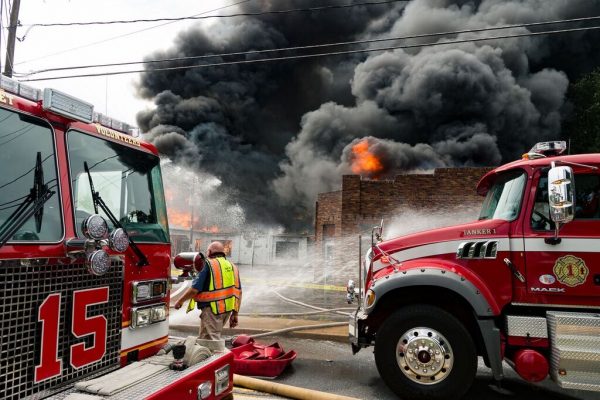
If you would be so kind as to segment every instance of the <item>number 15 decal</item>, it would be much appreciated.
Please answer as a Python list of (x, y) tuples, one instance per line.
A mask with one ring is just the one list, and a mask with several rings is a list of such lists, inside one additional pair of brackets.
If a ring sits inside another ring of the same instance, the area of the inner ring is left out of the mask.
[[(108, 302), (109, 294), (109, 287), (102, 287), (90, 289), (78, 290), (73, 292), (71, 333), (77, 338), (82, 338), (89, 335), (93, 335), (93, 345), (86, 347), (85, 343), (78, 343), (71, 346), (70, 351), (70, 363), (73, 368), (78, 369), (94, 363), (102, 359), (106, 352), (107, 320), (104, 315), (88, 317), (88, 307), (94, 305)], [(38, 321), (42, 322), (42, 329), (40, 353), (40, 363), (34, 368), (34, 384), (62, 375), (62, 361), (58, 355), (61, 293), (55, 293), (47, 296), (38, 309)]]

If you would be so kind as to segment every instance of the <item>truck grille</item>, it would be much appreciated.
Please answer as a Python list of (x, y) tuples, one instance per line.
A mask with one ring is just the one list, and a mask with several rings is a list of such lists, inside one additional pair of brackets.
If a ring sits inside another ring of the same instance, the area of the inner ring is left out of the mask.
[[(89, 273), (84, 264), (64, 264), (24, 260), (0, 261), (0, 319), (0, 398), (9, 400), (26, 398), (33, 399), (42, 398), (55, 392), (62, 387), (79, 378), (119, 365), (123, 267), (122, 261), (114, 260), (109, 271), (104, 276), (95, 276)], [(71, 366), (69, 358), (71, 345), (78, 343), (85, 343), (87, 348), (93, 346), (93, 335), (76, 338), (71, 332), (73, 292), (77, 290), (109, 286), (109, 301), (104, 303), (91, 305), (87, 308), (87, 318), (103, 314), (107, 320), (107, 334), (106, 353), (100, 361), (78, 369)], [(62, 374), (34, 385), (34, 374), (35, 366), (40, 363), (42, 323), (38, 321), (38, 310), (43, 301), (52, 293), (60, 293), (61, 297), (58, 336), (58, 359), (62, 360)]]

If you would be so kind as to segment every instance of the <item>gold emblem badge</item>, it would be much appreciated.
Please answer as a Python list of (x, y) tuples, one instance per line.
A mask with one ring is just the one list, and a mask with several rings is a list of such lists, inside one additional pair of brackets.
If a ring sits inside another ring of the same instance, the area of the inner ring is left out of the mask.
[(583, 259), (570, 255), (558, 258), (554, 266), (553, 271), (558, 281), (567, 286), (574, 287), (584, 283), (589, 273), (589, 270)]

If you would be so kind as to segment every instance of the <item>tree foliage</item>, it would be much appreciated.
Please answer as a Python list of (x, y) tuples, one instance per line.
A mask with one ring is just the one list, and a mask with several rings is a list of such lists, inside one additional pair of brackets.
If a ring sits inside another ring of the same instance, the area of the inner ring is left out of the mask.
[(568, 94), (568, 98), (573, 108), (565, 123), (563, 131), (563, 140), (570, 140), (571, 150), (571, 154), (580, 153), (600, 152), (600, 68), (597, 69), (581, 78), (570, 86)]

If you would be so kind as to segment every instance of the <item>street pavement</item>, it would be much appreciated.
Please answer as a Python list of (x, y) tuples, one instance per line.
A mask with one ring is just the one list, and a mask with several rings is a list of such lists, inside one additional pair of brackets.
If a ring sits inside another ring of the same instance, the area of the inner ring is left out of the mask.
[[(300, 331), (294, 334), (301, 337), (343, 341), (347, 342), (347, 329), (348, 314), (354, 307), (347, 304), (345, 298), (345, 287), (313, 283), (312, 271), (293, 270), (289, 267), (275, 266), (240, 266), (240, 279), (242, 283), (243, 295), (238, 327), (234, 329), (226, 329), (223, 334), (230, 336), (241, 334), (254, 334), (300, 326), (339, 323), (343, 326)], [(186, 313), (185, 306), (178, 310), (170, 309), (169, 321), (172, 328), (191, 334), (197, 332), (199, 324), (199, 310)], [(171, 292), (171, 304), (174, 304), (191, 284), (190, 279), (172, 286)], [(337, 312), (324, 312), (298, 304), (299, 302), (322, 309), (342, 309)]]
[[(377, 372), (371, 348), (364, 349), (353, 356), (347, 338), (347, 324), (338, 327), (286, 333), (257, 339), (260, 343), (267, 344), (278, 342), (287, 350), (296, 350), (298, 358), (274, 381), (280, 383), (363, 399), (397, 399), (380, 378)], [(291, 272), (285, 267), (257, 266), (253, 268), (242, 266), (240, 272), (243, 288), (243, 300), (239, 328), (224, 330), (224, 336), (229, 337), (244, 333), (253, 334), (295, 326), (348, 321), (348, 316), (332, 313), (301, 315), (280, 315), (286, 313), (303, 313), (315, 311), (290, 301), (297, 301), (328, 309), (349, 307), (345, 300), (345, 288), (339, 286), (317, 285), (311, 282), (311, 272)], [(538, 384), (531, 384), (524, 381), (506, 364), (503, 386), (510, 394), (501, 394), (491, 388), (492, 378), (489, 370), (480, 359), (476, 381), (465, 400), (504, 400), (509, 398), (513, 400), (598, 400), (599, 394), (592, 392), (560, 390), (549, 378)], [(197, 311), (186, 314), (183, 308), (179, 310), (170, 309), (171, 335), (180, 337), (197, 334), (199, 320)], [(275, 395), (264, 397), (260, 393), (236, 392), (236, 398), (247, 398), (276, 399)], [(172, 286), (173, 302), (184, 292), (189, 281)], [(277, 282), (274, 286), (268, 282)]]

